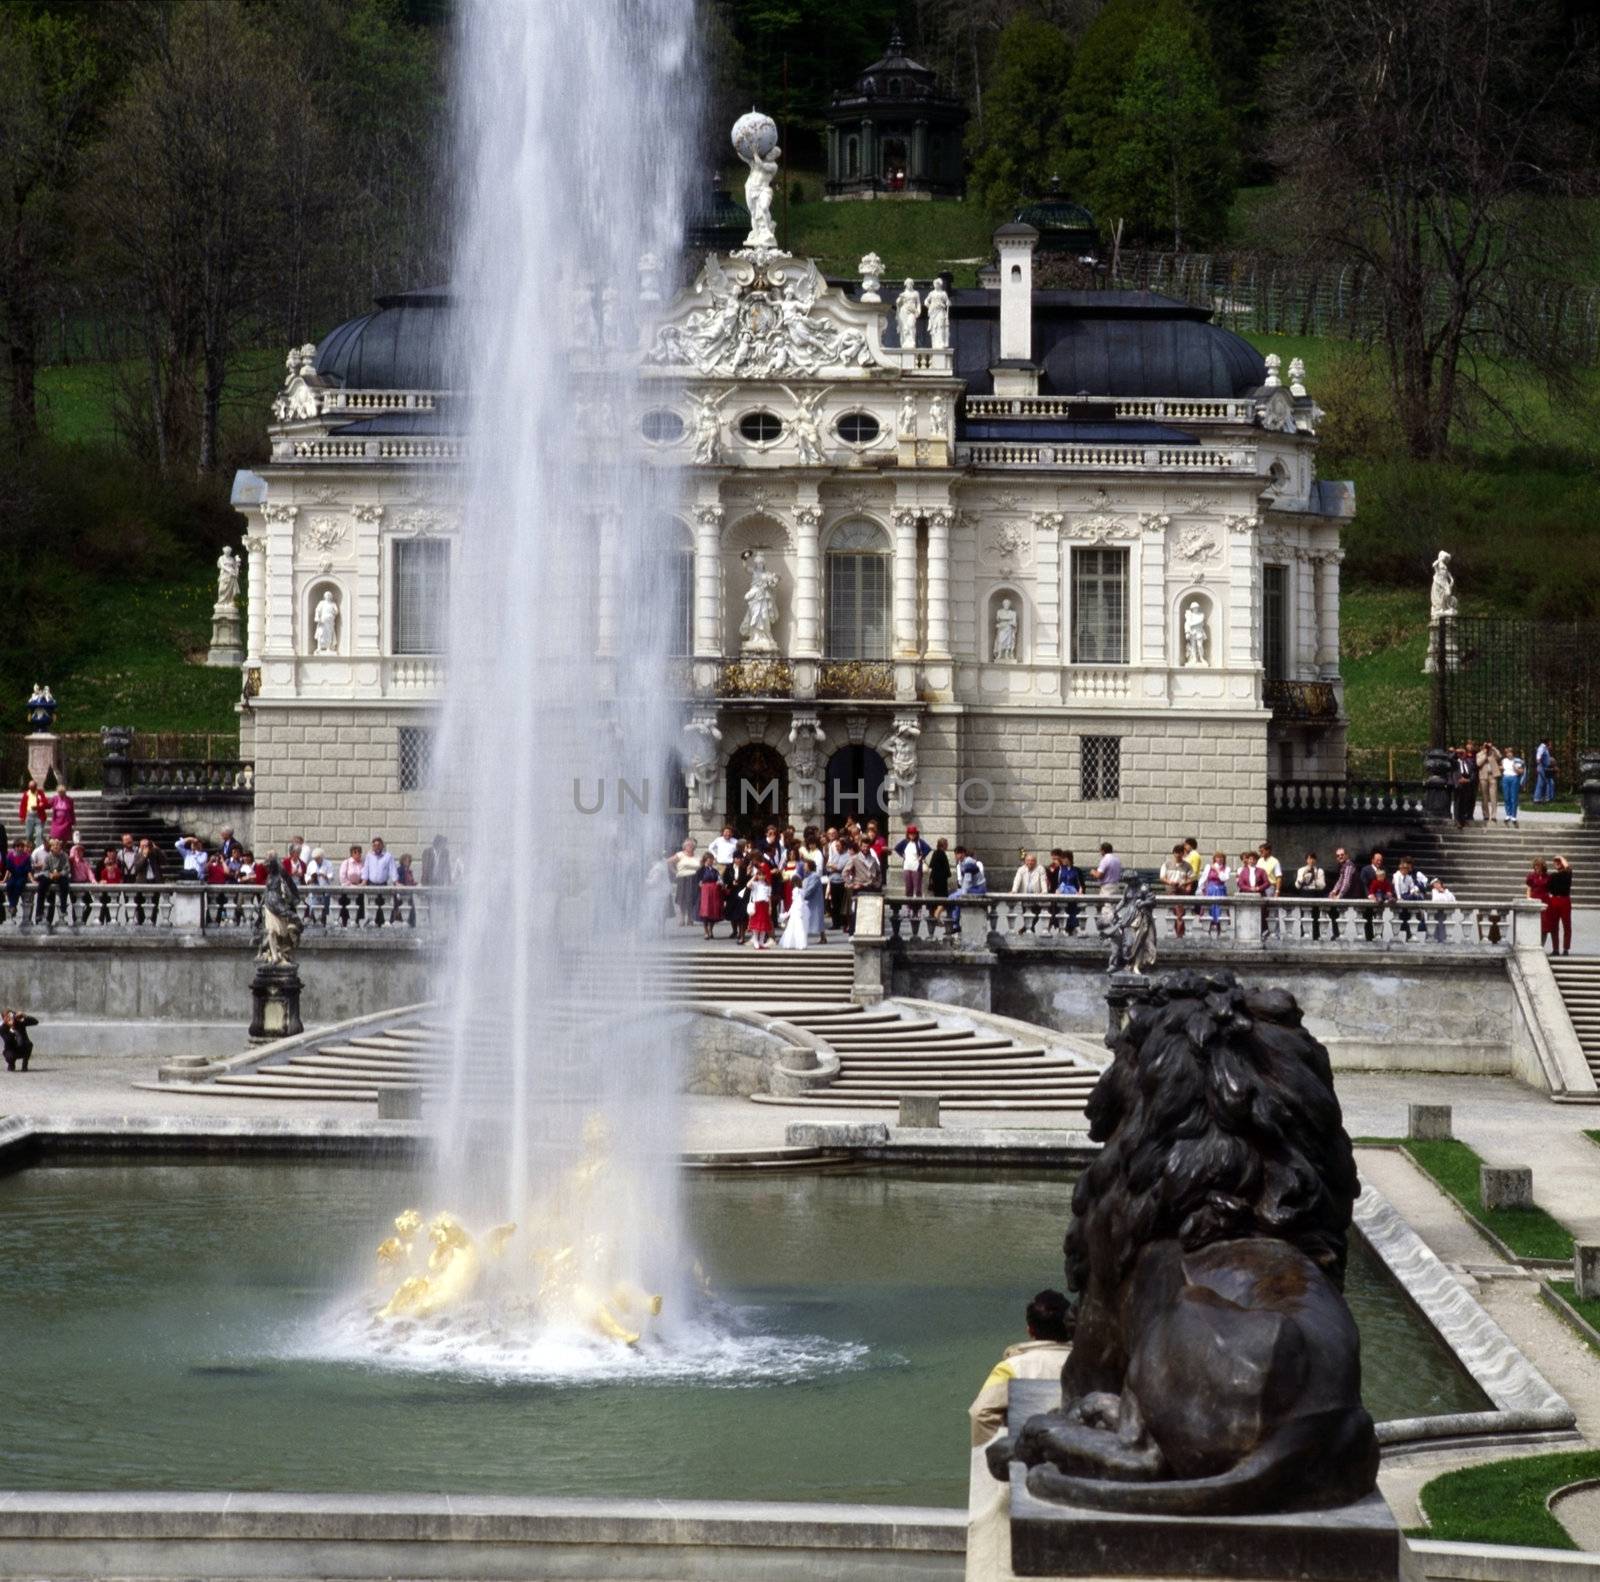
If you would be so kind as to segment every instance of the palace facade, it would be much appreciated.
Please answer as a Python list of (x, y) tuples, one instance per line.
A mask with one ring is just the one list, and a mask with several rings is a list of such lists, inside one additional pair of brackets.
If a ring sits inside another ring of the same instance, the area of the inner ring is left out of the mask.
[[(618, 355), (638, 361), (640, 404), (628, 418), (654, 457), (685, 472), (682, 513), (660, 526), (670, 544), (681, 622), (682, 764), (690, 828), (879, 813), (972, 846), (1004, 871), (1021, 847), (1073, 846), (1081, 857), (1107, 838), (1134, 861), (1153, 861), (1184, 833), (1235, 852), (1266, 834), (1267, 778), (1343, 778), (1345, 730), (1339, 669), (1339, 530), (1354, 508), (1351, 486), (1316, 477), (1317, 409), (1298, 363), (1285, 371), (1195, 308), (1148, 293), (1033, 290), (1034, 229), (1014, 223), (995, 233), (998, 262), (975, 289), (886, 283), (873, 256), (856, 282), (826, 281), (809, 261), (756, 249), (709, 257), (694, 287), (661, 305), (646, 282), (639, 325)], [(242, 750), (256, 761), (256, 841), (262, 848), (303, 832), (327, 844), (381, 832), (416, 849), (432, 832), (420, 795), (442, 688), (448, 571), (462, 527), (448, 484), (459, 450), (443, 376), (451, 308), (441, 293), (399, 295), (293, 354), (272, 418), (272, 461), (235, 481), (248, 565)]]

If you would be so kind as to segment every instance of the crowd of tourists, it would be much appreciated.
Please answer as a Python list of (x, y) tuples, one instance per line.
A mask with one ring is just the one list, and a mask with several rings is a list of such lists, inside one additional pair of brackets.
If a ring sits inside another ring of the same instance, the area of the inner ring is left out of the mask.
[[(392, 853), (381, 836), (373, 836), (368, 849), (354, 843), (338, 863), (320, 846), (312, 846), (300, 836), (291, 837), (281, 858), (274, 851), (259, 857), (224, 826), (214, 843), (197, 836), (181, 836), (166, 853), (150, 839), (123, 833), (118, 842), (94, 856), (77, 835), (75, 804), (64, 784), (48, 797), (34, 780), (29, 782), (18, 807), (21, 832), (9, 840), (0, 823), (0, 875), (5, 919), (26, 926), (39, 923), (52, 932), (58, 920), (69, 927), (128, 918), (137, 923), (156, 920), (160, 892), (149, 887), (186, 882), (213, 886), (264, 886), (273, 859), (297, 886), (328, 889), (399, 888), (451, 885), (457, 878), (456, 862), (443, 835), (435, 836), (418, 863), (411, 852)], [(379, 923), (402, 915), (399, 907), (357, 904), (358, 920)], [(326, 920), (330, 907), (326, 898), (311, 910)], [(414, 921), (414, 907), (404, 910)]]
[(1450, 748), (1452, 812), (1457, 829), (1466, 829), (1478, 814), (1486, 828), (1499, 819), (1507, 827), (1518, 827), (1522, 794), (1532, 776), (1531, 802), (1536, 805), (1556, 800), (1556, 764), (1550, 740), (1539, 739), (1531, 766), (1516, 747), (1501, 748), (1488, 739), (1480, 743), (1468, 738), (1461, 746)]

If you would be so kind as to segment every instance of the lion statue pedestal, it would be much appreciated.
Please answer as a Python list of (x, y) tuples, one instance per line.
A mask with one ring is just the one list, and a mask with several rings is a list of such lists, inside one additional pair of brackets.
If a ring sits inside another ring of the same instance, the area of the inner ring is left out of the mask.
[(1376, 1487), (1379, 1445), (1360, 1395), (1360, 1338), (1342, 1293), (1351, 1210), (1359, 1187), (1325, 1048), (1302, 1028), (1299, 1008), (1288, 992), (1245, 989), (1232, 974), (1187, 972), (1153, 980), (1111, 1043), (1114, 1055), (1086, 1105), (1091, 1137), (1104, 1147), (1076, 1184), (1065, 1247), (1067, 1290), (1076, 1297), (1076, 1331), (1060, 1384), (1014, 1388), (1009, 1433), (987, 1445), (988, 1470), (1009, 1488), (1010, 1575), (1200, 1577), (1350, 1582), (1397, 1577), (1407, 1548)]

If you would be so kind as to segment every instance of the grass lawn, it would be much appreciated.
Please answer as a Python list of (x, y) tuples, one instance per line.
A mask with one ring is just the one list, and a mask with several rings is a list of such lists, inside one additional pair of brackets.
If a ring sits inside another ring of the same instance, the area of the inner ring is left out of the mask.
[(1429, 1524), (1412, 1535), (1446, 1541), (1488, 1543), (1575, 1551), (1577, 1545), (1545, 1505), (1554, 1490), (1586, 1478), (1600, 1477), (1600, 1451), (1575, 1451), (1494, 1462), (1445, 1474), (1425, 1484), (1418, 1499)]
[(907, 274), (921, 280), (948, 271), (958, 285), (975, 285), (978, 265), (992, 254), (992, 233), (997, 221), (977, 204), (943, 200), (922, 201), (820, 202), (791, 203), (789, 210), (789, 248), (797, 254), (812, 256), (826, 275), (855, 277), (859, 261), (867, 252), (877, 252), (885, 264), (885, 299), (891, 302), (900, 282)]
[(1518, 1257), (1545, 1260), (1572, 1259), (1574, 1245), (1571, 1233), (1538, 1205), (1527, 1209), (1486, 1209), (1479, 1193), (1479, 1169), (1483, 1162), (1472, 1148), (1457, 1140), (1424, 1141), (1407, 1139), (1400, 1141), (1400, 1145), (1447, 1194), (1509, 1246)]

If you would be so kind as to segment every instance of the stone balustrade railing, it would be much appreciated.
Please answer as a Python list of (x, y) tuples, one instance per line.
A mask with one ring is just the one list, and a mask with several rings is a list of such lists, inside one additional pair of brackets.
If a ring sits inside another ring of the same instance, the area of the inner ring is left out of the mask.
[(1293, 781), (1269, 780), (1267, 790), (1269, 819), (1288, 821), (1333, 819), (1354, 822), (1420, 820), (1426, 816), (1422, 782), (1407, 783), (1384, 781)]
[(1203, 446), (1164, 447), (1148, 446), (1111, 446), (1028, 444), (994, 441), (960, 442), (956, 447), (956, 464), (992, 467), (1051, 467), (1070, 470), (1114, 470), (1183, 473), (1202, 471), (1255, 475), (1258, 460), (1254, 446), (1230, 447), (1226, 449)]
[[(1420, 951), (1445, 946), (1499, 955), (1515, 948), (1539, 949), (1539, 906), (1533, 902), (1492, 905), (1422, 902), (1397, 905), (1373, 901), (1153, 896), (1157, 957), (1168, 966), (1185, 952), (1201, 955), (1217, 951), (1316, 948), (1362, 951)], [(1111, 904), (1101, 897), (1034, 896), (996, 893), (947, 899), (885, 897), (885, 935), (890, 941), (981, 948), (997, 935), (1006, 940), (1032, 941), (1073, 953), (1102, 956), (1108, 947), (1096, 924)]]
[[(50, 908), (53, 936), (116, 937), (181, 934), (214, 936), (247, 946), (260, 931), (263, 887), (251, 885), (149, 884), (73, 885), (63, 912), (59, 905)], [(433, 931), (451, 917), (454, 891), (440, 888), (358, 886), (301, 886), (300, 915), (307, 934), (375, 934), (383, 930)], [(34, 940), (48, 931), (38, 892), (30, 887), (12, 909), (0, 899), (0, 946)]]
[(254, 796), (254, 762), (248, 760), (193, 759), (129, 759), (128, 774), (133, 794), (159, 800), (241, 796)]
[[(1119, 398), (1094, 405), (1113, 405), (1116, 419), (1159, 420), (1252, 426), (1255, 421), (1255, 402), (1243, 399), (1150, 398)], [(999, 397), (970, 395), (963, 404), (966, 417), (974, 419), (1013, 418), (1068, 419), (1085, 404), (1085, 398), (1050, 396)]]

